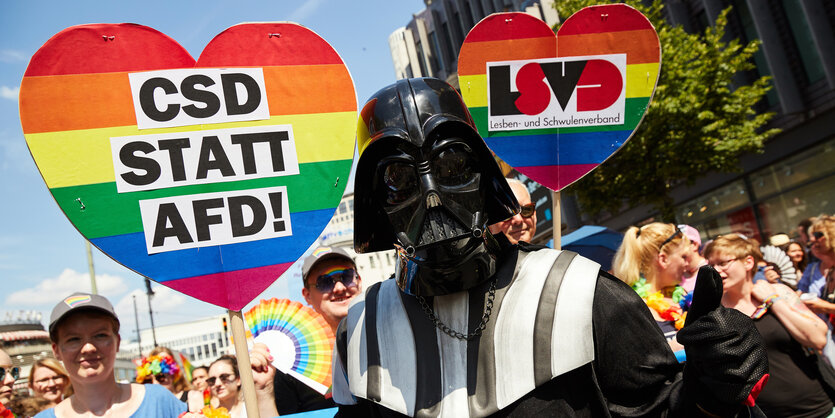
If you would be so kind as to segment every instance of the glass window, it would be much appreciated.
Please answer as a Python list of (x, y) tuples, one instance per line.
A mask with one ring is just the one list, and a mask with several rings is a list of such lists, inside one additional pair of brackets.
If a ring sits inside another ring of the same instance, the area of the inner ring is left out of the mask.
[(437, 40), (437, 37), (434, 31), (429, 32), (428, 36), (431, 48), (432, 48), (434, 56), (437, 57), (437, 68), (440, 70), (444, 70), (445, 66), (445, 63), (441, 54), (441, 50)]
[(675, 211), (677, 222), (692, 225), (698, 224), (708, 219), (733, 209), (739, 208), (750, 204), (749, 198), (745, 190), (744, 184), (741, 179), (731, 183), (683, 204), (677, 207)]
[(463, 12), (464, 18), (465, 30), (471, 29), (474, 26), (472, 10), (468, 0), (464, 2), (464, 8)]
[(457, 36), (456, 40), (456, 44), (460, 47), (463, 42), (464, 37), (464, 33), (466, 29), (459, 13), (456, 10), (453, 14), (453, 21), (452, 23), (454, 27)]
[(825, 178), (804, 186), (781, 194), (758, 204), (757, 208), (763, 222), (764, 233), (768, 235), (779, 233), (785, 233), (794, 234), (796, 225), (803, 219), (822, 214), (830, 214), (835, 213), (835, 201), (832, 197), (832, 191), (835, 187), (835, 176), (829, 176)]
[(835, 172), (835, 139), (831, 139), (824, 144), (810, 148), (794, 156), (753, 173), (750, 176), (752, 191), (757, 199), (767, 198), (795, 186)]
[(347, 212), (347, 208), (344, 202), (341, 202), (339, 205), (339, 214), (343, 214)]
[(793, 36), (796, 49), (797, 49), (807, 80), (811, 83), (823, 79), (825, 75), (821, 61), (814, 43), (813, 38), (808, 26), (802, 9), (799, 5), (797, 0), (782, 0), (783, 8)]
[[(743, 0), (737, 0), (733, 2), (733, 9), (732, 13), (736, 12), (744, 33), (740, 36), (742, 42), (748, 42), (755, 39), (760, 39), (755, 27), (754, 22), (747, 5), (747, 2)], [(756, 67), (755, 72), (760, 76), (771, 76), (770, 70), (765, 57), (762, 45), (753, 56)], [(766, 95), (767, 102), (771, 106), (778, 104), (778, 97), (772, 81), (770, 81), (772, 87)]]
[(217, 345), (214, 343), (211, 344), (211, 348), (212, 356), (214, 357), (218, 357), (217, 350)]
[(201, 346), (197, 346), (197, 355), (198, 359), (202, 359), (203, 357), (203, 351)]
[[(483, 9), (484, 13), (481, 14), (483, 15), (492, 14), (495, 10), (492, 0), (487, 0), (483, 5)], [(480, 3), (484, 0), (477, 0), (477, 3), (482, 4)]]
[(442, 22), (442, 28), (443, 32), (442, 35), (445, 39), (447, 49), (445, 57), (447, 61), (452, 62), (454, 59), (454, 51), (452, 34), (447, 23), (448, 22)]
[(421, 76), (428, 76), (432, 75), (427, 72), (425, 59), (421, 43), (419, 40), (415, 44), (416, 51), (418, 59), (418, 63), (421, 71)]

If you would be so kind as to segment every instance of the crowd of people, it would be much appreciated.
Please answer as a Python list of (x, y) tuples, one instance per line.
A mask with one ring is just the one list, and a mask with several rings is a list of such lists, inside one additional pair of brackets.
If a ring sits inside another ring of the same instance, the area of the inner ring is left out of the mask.
[[(703, 245), (698, 231), (687, 225), (652, 223), (628, 229), (616, 255), (613, 268), (615, 275), (628, 284), (644, 299), (658, 325), (681, 360), (686, 361), (686, 353), (676, 339), (676, 319), (683, 324), (687, 315), (689, 296), (694, 288), (686, 284), (703, 264), (713, 267), (722, 278), (722, 305), (751, 317), (758, 332), (763, 338), (768, 357), (770, 379), (757, 399), (757, 406), (768, 416), (831, 416), (835, 403), (835, 373), (832, 368), (835, 348), (832, 338), (835, 309), (835, 274), (831, 268), (835, 259), (835, 245), (830, 246), (830, 237), (835, 238), (835, 217), (822, 215), (816, 218), (805, 219), (798, 226), (797, 237), (791, 240), (787, 234), (777, 234), (764, 241), (784, 252), (791, 265), (782, 268), (766, 259), (758, 240), (736, 233), (721, 235)], [(799, 280), (784, 279), (791, 267), (798, 273)]]
[[(249, 353), (259, 416), (273, 416), (338, 406), (340, 416), (763, 416), (829, 416), (835, 412), (829, 350), (835, 352), (831, 320), (835, 308), (835, 217), (821, 216), (799, 226), (797, 241), (783, 244), (783, 249), (803, 277), (795, 283), (781, 280), (781, 271), (768, 263), (755, 240), (732, 232), (704, 243), (696, 228), (656, 222), (627, 229), (610, 273), (601, 270), (599, 264), (578, 255), (530, 244), (536, 229), (536, 209), (524, 184), (505, 180), (458, 93), (441, 79), (404, 79), (377, 92), (363, 109), (357, 139), (360, 151), (355, 182), (355, 250), (362, 252), (396, 249), (398, 261), (392, 278), (365, 289), (352, 257), (340, 248), (319, 248), (302, 262), (302, 296), (329, 324), (335, 336), (332, 389), (325, 396), (273, 367), (269, 347), (256, 343)], [(11, 387), (21, 373), (5, 352), (0, 351), (0, 413), (43, 418), (101, 416), (194, 418), (200, 416), (240, 418), (247, 416), (237, 358), (225, 354), (206, 367), (194, 369), (189, 379), (172, 351), (160, 346), (138, 362), (136, 383), (118, 383), (113, 375), (121, 323), (109, 301), (100, 295), (76, 292), (55, 304), (48, 327), (54, 358), (34, 364), (29, 376), (30, 398), (17, 397)]]

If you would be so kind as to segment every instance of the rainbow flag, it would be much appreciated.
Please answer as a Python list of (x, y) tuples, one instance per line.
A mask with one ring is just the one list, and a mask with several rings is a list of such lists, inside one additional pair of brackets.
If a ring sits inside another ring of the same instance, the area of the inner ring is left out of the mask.
[[(568, 18), (561, 27), (556, 37), (549, 26), (540, 20), (524, 13), (502, 13), (490, 15), (475, 26), (466, 38), (460, 51), (458, 69), (461, 92), (481, 134), (492, 151), (503, 160), (524, 174), (551, 189), (558, 191), (574, 182), (603, 162), (627, 141), (641, 121), (654, 91), (660, 67), (660, 45), (654, 28), (642, 14), (630, 6), (618, 4), (585, 8)], [(576, 127), (521, 129), (510, 131), (489, 131), (488, 126), (488, 107), (487, 64), (493, 62), (542, 59), (560, 57), (584, 57), (606, 54), (626, 54), (625, 115), (621, 124), (611, 125)]]
[[(336, 51), (313, 31), (292, 23), (238, 24), (222, 32), (208, 44), (197, 62), (174, 40), (151, 28), (133, 24), (105, 24), (74, 26), (55, 35), (33, 56), (22, 81), (20, 92), (20, 116), (27, 144), (50, 192), (70, 221), (92, 244), (126, 267), (169, 287), (215, 305), (239, 311), (281, 275), (315, 241), (339, 204), (352, 164), (356, 118), (356, 96), (350, 74)], [(291, 124), (295, 141), (299, 174), (118, 193), (110, 138), (119, 137)], [(148, 254), (139, 201), (176, 196), (263, 188), (285, 186), (292, 228), (292, 236)], [(135, 72), (197, 67), (201, 68), (262, 67), (270, 118), (261, 120), (147, 129), (139, 129), (128, 75)]]
[(194, 369), (193, 365), (192, 365), (187, 356), (180, 352), (179, 355), (181, 361), (182, 369), (186, 381), (190, 383), (192, 379), (192, 373)]

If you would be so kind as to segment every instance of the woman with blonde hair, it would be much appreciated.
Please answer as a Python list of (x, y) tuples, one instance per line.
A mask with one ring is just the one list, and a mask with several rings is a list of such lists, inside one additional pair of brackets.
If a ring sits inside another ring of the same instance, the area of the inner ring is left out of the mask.
[(651, 313), (674, 351), (680, 351), (684, 348), (675, 341), (675, 334), (684, 324), (684, 312), (689, 301), (688, 295), (680, 285), (684, 273), (689, 265), (689, 240), (675, 225), (655, 222), (639, 227), (633, 226), (626, 231), (621, 245), (616, 253), (613, 265), (615, 275), (635, 290), (644, 300), (650, 308)]
[(71, 396), (73, 392), (69, 377), (62, 364), (57, 360), (53, 358), (44, 358), (36, 361), (31, 367), (28, 379), (28, 386), (33, 392), (35, 397), (42, 398), (50, 402), (40, 410), (55, 406), (65, 398)]

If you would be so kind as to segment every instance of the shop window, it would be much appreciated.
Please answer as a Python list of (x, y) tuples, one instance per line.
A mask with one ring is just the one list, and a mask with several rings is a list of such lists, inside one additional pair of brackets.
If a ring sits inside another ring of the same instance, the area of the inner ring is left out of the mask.
[(794, 156), (773, 164), (768, 167), (752, 173), (749, 177), (751, 182), (752, 192), (757, 200), (765, 198), (804, 183), (830, 174), (835, 173), (835, 139), (831, 139), (824, 144), (807, 149)]
[(823, 214), (830, 214), (835, 213), (835, 199), (833, 199), (832, 191), (835, 187), (835, 176), (829, 176), (825, 178), (799, 188), (794, 189), (762, 202), (757, 207), (763, 224), (764, 234), (770, 235), (782, 232), (791, 234), (795, 234), (795, 227), (802, 219)]
[(696, 225), (701, 223), (720, 214), (749, 205), (751, 203), (742, 180), (738, 180), (719, 188), (709, 193), (687, 202), (677, 207), (675, 211), (677, 222), (692, 225)]

